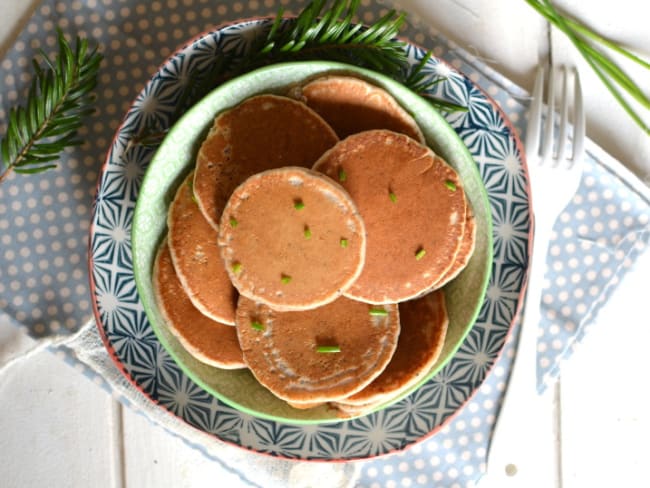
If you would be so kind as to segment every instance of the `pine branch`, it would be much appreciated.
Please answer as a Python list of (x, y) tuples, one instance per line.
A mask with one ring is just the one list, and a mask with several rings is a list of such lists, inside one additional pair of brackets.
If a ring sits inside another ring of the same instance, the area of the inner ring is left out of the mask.
[[(383, 73), (418, 93), (436, 108), (445, 111), (467, 111), (466, 107), (432, 97), (428, 92), (441, 78), (433, 78), (422, 69), (433, 53), (428, 53), (416, 67), (411, 68), (405, 49), (406, 44), (396, 37), (405, 21), (405, 14), (390, 10), (374, 24), (367, 26), (354, 22), (361, 0), (313, 0), (294, 18), (286, 19), (281, 7), (270, 24), (267, 34), (257, 45), (252, 46), (250, 53), (242, 58), (236, 58), (223, 53), (216, 57), (212, 69), (195, 85), (186, 87), (181, 95), (181, 100), (171, 120), (175, 122), (189, 106), (195, 103), (217, 86), (231, 78), (264, 66), (287, 61), (326, 60), (348, 63)], [(132, 138), (130, 145), (159, 143), (166, 134), (156, 128), (144, 127)]]
[(12, 172), (26, 174), (39, 173), (55, 167), (62, 151), (67, 147), (80, 145), (82, 141), (76, 137), (84, 117), (94, 112), (93, 103), (95, 98), (91, 93), (96, 84), (96, 77), (102, 58), (96, 49), (89, 51), (88, 40), (77, 37), (74, 51), (59, 29), (58, 34), (59, 53), (54, 61), (41, 51), (44, 67), (35, 58), (32, 62), (35, 74), (28, 93), (26, 105), (15, 107), (10, 110), (6, 134), (0, 143), (0, 150), (5, 170), (0, 175), (0, 183)]

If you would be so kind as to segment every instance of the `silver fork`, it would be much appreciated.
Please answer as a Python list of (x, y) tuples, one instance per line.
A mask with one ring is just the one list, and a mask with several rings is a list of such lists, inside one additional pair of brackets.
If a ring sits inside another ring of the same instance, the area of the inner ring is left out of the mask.
[[(480, 486), (493, 486), (498, 488), (519, 487), (551, 486), (541, 482), (547, 473), (539, 473), (537, 452), (542, 427), (538, 423), (539, 401), (536, 385), (536, 344), (541, 313), (540, 308), (546, 257), (552, 228), (559, 215), (576, 193), (582, 173), (582, 163), (584, 152), (585, 124), (581, 90), (577, 70), (562, 69), (562, 91), (559, 110), (560, 118), (557, 146), (554, 148), (555, 112), (555, 88), (556, 68), (552, 69), (549, 77), (547, 95), (547, 112), (542, 135), (544, 68), (539, 67), (536, 78), (525, 146), (529, 172), (533, 206), (534, 232), (527, 296), (519, 334), (519, 341), (507, 388), (493, 432), (489, 448), (487, 472)], [(568, 88), (570, 76), (574, 78), (572, 156), (568, 155), (570, 97)]]

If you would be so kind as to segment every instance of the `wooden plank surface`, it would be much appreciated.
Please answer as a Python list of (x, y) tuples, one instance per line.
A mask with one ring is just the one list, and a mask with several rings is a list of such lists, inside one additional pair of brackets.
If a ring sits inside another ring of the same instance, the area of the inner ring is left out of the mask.
[[(74, 486), (142, 487), (147, 486), (175, 487), (237, 486), (237, 477), (216, 479), (221, 467), (129, 409), (123, 409), (99, 387), (46, 350), (17, 365), (0, 378), (0, 485), (11, 487)], [(560, 459), (558, 488), (580, 488), (586, 486), (640, 486), (645, 466), (645, 440), (650, 437), (650, 405), (645, 394), (645, 346), (648, 342), (648, 317), (608, 315), (606, 308), (577, 354), (564, 367), (559, 389), (558, 417), (552, 416), (553, 397), (549, 401), (549, 423), (560, 426), (559, 439), (550, 454)], [(571, 46), (557, 34), (548, 35), (547, 25), (520, 0), (489, 2), (477, 0), (401, 1), (401, 6), (472, 52), (522, 86), (530, 90), (537, 60), (552, 51), (553, 58), (582, 63)], [(650, 144), (630, 124), (594, 76), (584, 69), (583, 82), (587, 96), (589, 135), (643, 178), (650, 174)], [(615, 37), (648, 49), (647, 8), (632, 0), (620, 0), (615, 7), (607, 1), (580, 2), (567, 0), (560, 3)], [(32, 3), (2, 0), (3, 22), (0, 26), (0, 40), (9, 40)], [(650, 259), (647, 254), (641, 268), (624, 282), (615, 300), (633, 300), (646, 285)], [(3, 343), (21, 346), (20, 340), (11, 342), (14, 331), (7, 331), (8, 324), (0, 324)], [(629, 302), (628, 310), (638, 310)]]

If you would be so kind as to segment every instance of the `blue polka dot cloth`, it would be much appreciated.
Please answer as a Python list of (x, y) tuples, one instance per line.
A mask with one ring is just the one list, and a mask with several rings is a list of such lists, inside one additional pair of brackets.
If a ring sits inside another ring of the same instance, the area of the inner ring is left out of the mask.
[[(218, 2), (203, 0), (155, 0), (148, 2), (125, 0), (45, 0), (39, 3), (0, 63), (0, 133), (5, 133), (9, 109), (24, 100), (31, 80), (31, 60), (40, 50), (55, 56), (57, 27), (69, 37), (84, 36), (99, 44), (105, 59), (97, 83), (97, 111), (79, 131), (85, 144), (65, 151), (56, 169), (36, 176), (12, 175), (0, 184), (0, 324), (13, 324), (37, 338), (73, 334), (94, 315), (87, 265), (90, 220), (100, 171), (115, 134), (131, 104), (163, 62), (184, 42), (225, 22), (245, 18), (274, 15), (281, 6), (288, 14), (298, 12), (307, 2), (288, 0), (249, 0)], [(648, 188), (594, 145), (589, 143), (586, 167), (579, 191), (557, 221), (549, 250), (538, 351), (538, 384), (541, 390), (558, 375), (559, 369), (581, 340), (601, 308), (625, 274), (647, 248), (650, 237), (650, 200)], [(515, 348), (514, 340), (507, 340), (497, 363), (486, 365), (492, 370), (476, 393), (452, 413), (438, 432), (398, 453), (354, 462), (354, 486), (372, 488), (422, 486), (461, 487), (475, 486), (484, 468), (489, 437)], [(402, 34), (466, 75), (498, 104), (519, 135), (524, 135), (529, 97), (525, 92), (469, 54), (412, 18)], [(57, 353), (110, 392), (113, 388), (108, 371), (87, 368), (69, 348), (60, 348)], [(360, 20), (371, 24), (388, 10), (386, 3), (363, 0), (360, 9)], [(265, 486), (264, 473), (242, 474), (242, 486)], [(246, 469), (234, 460), (220, 460), (231, 470)], [(137, 409), (137, 399), (123, 398), (125, 404)], [(117, 232), (111, 237), (117, 242), (129, 238)], [(201, 449), (195, 438), (187, 441)], [(516, 322), (511, 336), (516, 337)]]

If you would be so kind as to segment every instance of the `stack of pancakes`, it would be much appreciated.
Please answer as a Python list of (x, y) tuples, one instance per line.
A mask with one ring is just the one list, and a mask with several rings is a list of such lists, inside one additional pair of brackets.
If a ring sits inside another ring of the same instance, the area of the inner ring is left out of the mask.
[(159, 249), (153, 275), (155, 295), (169, 329), (195, 358), (217, 368), (248, 368), (263, 386), (295, 408), (307, 408), (328, 403), (344, 417), (361, 415), (395, 399), (415, 385), (432, 369), (442, 349), (448, 324), (444, 286), (465, 267), (474, 249), (475, 231), (473, 214), (457, 172), (428, 147), (415, 120), (383, 89), (351, 75), (322, 76), (287, 90), (286, 95), (259, 94), (220, 114), (200, 147), (195, 167), (178, 189), (168, 212), (168, 234)]

